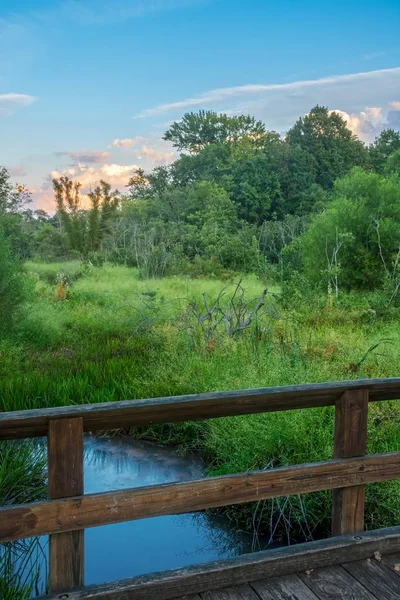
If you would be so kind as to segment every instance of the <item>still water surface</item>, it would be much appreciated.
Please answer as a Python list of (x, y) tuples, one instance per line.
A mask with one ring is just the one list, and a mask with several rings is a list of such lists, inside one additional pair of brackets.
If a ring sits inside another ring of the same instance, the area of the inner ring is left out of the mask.
[[(266, 542), (250, 534), (242, 533), (233, 530), (228, 519), (203, 513), (158, 517), (87, 529), (85, 533), (85, 584), (101, 583), (134, 576), (233, 556), (262, 549)], [(133, 440), (128, 437), (103, 437), (85, 436), (84, 453), (85, 493), (101, 492), (119, 489), (193, 480), (205, 476), (204, 467), (200, 459), (193, 455), (179, 457), (173, 449), (160, 447), (151, 443)], [(47, 538), (43, 538), (43, 545), (47, 556)], [(42, 568), (43, 585), (46, 570)]]

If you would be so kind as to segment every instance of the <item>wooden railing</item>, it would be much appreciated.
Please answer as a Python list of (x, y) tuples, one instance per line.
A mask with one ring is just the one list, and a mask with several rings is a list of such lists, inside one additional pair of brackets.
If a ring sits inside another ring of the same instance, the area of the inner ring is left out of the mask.
[[(46, 534), (50, 535), (50, 592), (59, 592), (84, 586), (84, 528), (150, 517), (183, 513), (209, 508), (282, 496), (333, 489), (332, 530), (334, 535), (361, 532), (364, 528), (365, 484), (400, 478), (400, 452), (366, 456), (368, 402), (400, 399), (400, 378), (352, 381), (224, 392), (196, 395), (0, 413), (0, 440), (48, 436), (48, 500), (39, 502), (0, 508), (0, 543)], [(109, 430), (123, 427), (193, 420), (276, 411), (310, 408), (335, 405), (334, 459), (330, 461), (204, 479), (183, 483), (175, 483), (94, 494), (83, 494), (83, 432)]]

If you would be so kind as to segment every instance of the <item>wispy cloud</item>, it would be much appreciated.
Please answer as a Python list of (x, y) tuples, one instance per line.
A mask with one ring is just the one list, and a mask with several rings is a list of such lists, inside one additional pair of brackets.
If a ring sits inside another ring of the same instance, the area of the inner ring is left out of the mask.
[(173, 10), (185, 7), (203, 1), (201, 0), (110, 0), (107, 2), (103, 0), (65, 0), (61, 5), (62, 11), (67, 17), (89, 23), (106, 23), (124, 21), (138, 18), (150, 13)]
[(366, 60), (372, 60), (379, 57), (386, 56), (387, 52), (385, 51), (377, 51), (372, 53), (364, 55), (363, 58)]
[(7, 116), (13, 114), (17, 110), (21, 108), (26, 107), (32, 104), (36, 99), (35, 97), (25, 94), (11, 93), (5, 94), (0, 94), (0, 116)]
[(96, 164), (105, 163), (110, 157), (110, 153), (105, 151), (62, 151), (53, 153), (57, 156), (64, 156), (68, 157), (73, 161), (72, 165), (76, 165), (80, 163), (92, 163)]
[[(387, 107), (389, 103), (399, 98), (400, 80), (400, 66), (392, 69), (387, 69), (321, 78), (314, 80), (304, 80), (281, 84), (256, 84), (216, 89), (182, 100), (145, 109), (138, 114), (135, 118), (155, 118), (168, 116), (178, 118), (187, 110), (210, 109), (235, 114), (250, 114), (264, 121), (267, 127), (283, 133), (290, 127), (298, 117), (308, 112), (312, 106), (318, 104), (341, 110), (352, 116), (365, 111), (365, 107)], [(397, 119), (398, 111), (391, 111), (397, 113), (387, 119), (387, 123)]]

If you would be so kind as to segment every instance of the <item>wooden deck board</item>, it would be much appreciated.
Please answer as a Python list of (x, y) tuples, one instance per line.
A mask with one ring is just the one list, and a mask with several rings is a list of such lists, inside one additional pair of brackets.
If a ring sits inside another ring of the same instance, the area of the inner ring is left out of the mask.
[(379, 600), (394, 600), (400, 598), (400, 579), (390, 568), (374, 559), (367, 559), (353, 562), (343, 565), (343, 568), (355, 578)]
[[(94, 585), (68, 591), (68, 600), (312, 600), (327, 600), (333, 598), (337, 600), (400, 600), (400, 526), (385, 529), (325, 539), (287, 547), (278, 548), (173, 570), (145, 575), (100, 585)], [(43, 595), (40, 600), (60, 600), (60, 594)], [(374, 555), (378, 557), (379, 561), (374, 560)]]
[(300, 578), (296, 575), (289, 575), (289, 576), (256, 582), (252, 584), (253, 589), (257, 592), (261, 600), (292, 600), (295, 598), (298, 600), (318, 600), (318, 598), (310, 588), (304, 584)]
[(383, 555), (381, 559), (381, 564), (385, 565), (390, 569), (398, 576), (400, 577), (400, 552), (398, 553), (391, 554), (385, 555)]
[(260, 600), (260, 598), (254, 590), (248, 585), (244, 585), (231, 588), (226, 588), (222, 590), (216, 590), (200, 594), (201, 600)]
[(341, 565), (311, 569), (295, 574), (281, 576), (252, 582), (248, 585), (230, 587), (178, 598), (175, 600), (400, 600), (400, 553), (384, 555), (379, 562), (373, 558), (349, 562)]
[(339, 564), (338, 566), (316, 569), (306, 573), (300, 573), (300, 577), (306, 585), (312, 589), (320, 600), (336, 600), (340, 598), (348, 600), (376, 600), (373, 594), (370, 592), (352, 576), (348, 573)]

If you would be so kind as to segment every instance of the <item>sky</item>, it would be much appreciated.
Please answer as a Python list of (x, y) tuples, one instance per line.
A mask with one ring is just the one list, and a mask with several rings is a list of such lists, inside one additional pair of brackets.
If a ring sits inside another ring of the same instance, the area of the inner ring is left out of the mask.
[(210, 0), (0, 0), (0, 164), (8, 168), (14, 180), (27, 185), (33, 194), (34, 206), (51, 212), (54, 208), (51, 178), (64, 174), (79, 180), (87, 190), (103, 178), (122, 191), (137, 167), (150, 169), (157, 165), (171, 163), (177, 156), (173, 148), (161, 137), (172, 121), (180, 119), (185, 112), (203, 109), (236, 114), (251, 114), (265, 122), (267, 128), (284, 134), (300, 115), (305, 115), (316, 103), (342, 112), (352, 130), (369, 144), (386, 126), (400, 130), (400, 0)]

